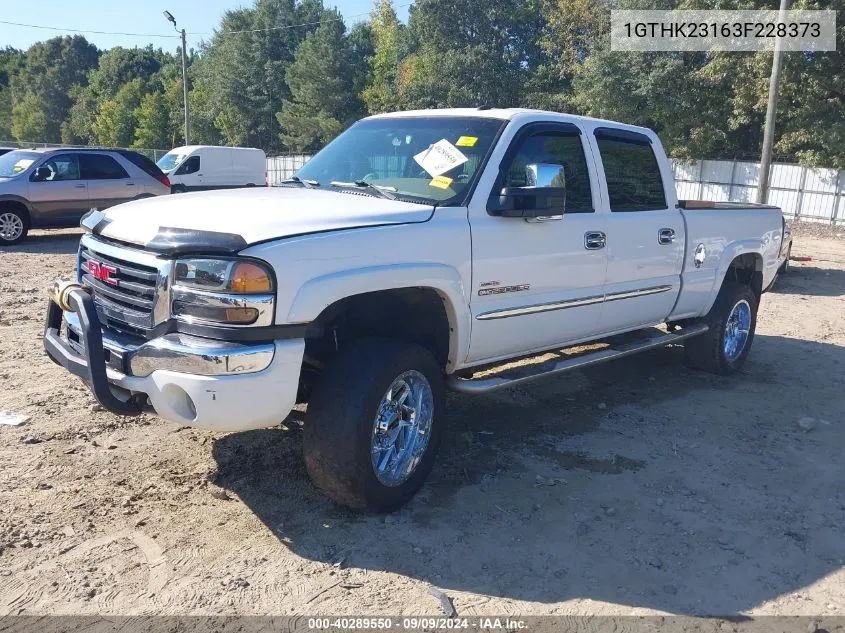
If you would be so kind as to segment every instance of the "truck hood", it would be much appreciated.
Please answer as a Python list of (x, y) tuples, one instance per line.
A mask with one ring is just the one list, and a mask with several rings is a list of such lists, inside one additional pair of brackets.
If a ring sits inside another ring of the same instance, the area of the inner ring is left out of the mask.
[(119, 241), (142, 245), (146, 248), (166, 253), (193, 251), (234, 252), (258, 242), (319, 232), (387, 225), (426, 222), (433, 214), (433, 206), (378, 198), (365, 194), (288, 187), (256, 188), (170, 195), (134, 201), (116, 206), (104, 212), (93, 212), (83, 220), (83, 226), (97, 234)]

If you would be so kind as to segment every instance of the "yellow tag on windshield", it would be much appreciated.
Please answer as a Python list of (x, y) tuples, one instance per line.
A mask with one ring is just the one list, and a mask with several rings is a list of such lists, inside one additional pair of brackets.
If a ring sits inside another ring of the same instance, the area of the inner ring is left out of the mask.
[(453, 181), (453, 179), (445, 176), (436, 176), (431, 180), (429, 184), (430, 186), (442, 189), (448, 189)]
[(461, 136), (454, 145), (461, 147), (473, 147), (479, 139), (477, 137), (469, 136)]

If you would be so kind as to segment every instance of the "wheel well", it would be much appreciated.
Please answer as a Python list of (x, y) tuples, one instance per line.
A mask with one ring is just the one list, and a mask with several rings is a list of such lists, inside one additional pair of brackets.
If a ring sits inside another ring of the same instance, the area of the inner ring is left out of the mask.
[(0, 209), (13, 209), (22, 212), (25, 222), (28, 227), (31, 221), (29, 211), (25, 204), (14, 200), (0, 200)]
[(762, 271), (763, 265), (763, 260), (761, 255), (757, 253), (745, 253), (736, 257), (729, 266), (726, 274), (725, 281), (735, 281), (747, 285), (751, 288), (759, 303), (762, 293), (763, 275)]
[(393, 338), (420, 345), (432, 354), (440, 366), (445, 368), (449, 354), (450, 327), (444, 301), (435, 289), (415, 287), (365, 293), (345, 298), (327, 307), (312, 324), (312, 334), (306, 337), (302, 377), (305, 394), (301, 389), (300, 401), (307, 397), (312, 379), (318, 375), (322, 368), (342, 347), (359, 338), (372, 336)]

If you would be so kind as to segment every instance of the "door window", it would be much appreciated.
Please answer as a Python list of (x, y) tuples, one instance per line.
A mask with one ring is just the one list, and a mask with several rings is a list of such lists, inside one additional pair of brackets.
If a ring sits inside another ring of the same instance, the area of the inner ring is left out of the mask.
[(87, 180), (111, 180), (116, 179), (129, 178), (129, 174), (125, 170), (115, 159), (110, 156), (103, 154), (82, 154), (80, 159), (82, 170), (82, 176)]
[(587, 164), (580, 137), (577, 133), (543, 132), (528, 136), (524, 139), (504, 172), (505, 176), (504, 187), (525, 187), (528, 183), (528, 177), (525, 166), (532, 164), (551, 164), (563, 166), (566, 191), (565, 213), (581, 213), (594, 211)]
[(196, 155), (190, 157), (184, 161), (176, 171), (176, 175), (183, 175), (192, 174), (198, 172), (200, 168), (200, 156)]
[(32, 177), (32, 181), (44, 181), (53, 182), (57, 181), (80, 180), (80, 167), (77, 155), (73, 154), (62, 154), (48, 159), (37, 168)]
[(667, 208), (666, 200), (661, 173), (650, 142), (645, 135), (633, 133), (618, 134), (611, 132), (603, 133), (597, 129), (596, 138), (605, 172), (611, 212), (622, 212), (658, 210)]

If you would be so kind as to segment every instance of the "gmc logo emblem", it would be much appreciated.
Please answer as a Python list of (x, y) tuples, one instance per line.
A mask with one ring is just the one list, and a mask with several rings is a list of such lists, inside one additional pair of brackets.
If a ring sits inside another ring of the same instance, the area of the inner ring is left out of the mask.
[(91, 260), (88, 260), (87, 264), (88, 272), (91, 276), (100, 281), (112, 285), (118, 285), (118, 280), (113, 276), (118, 271), (115, 267)]

